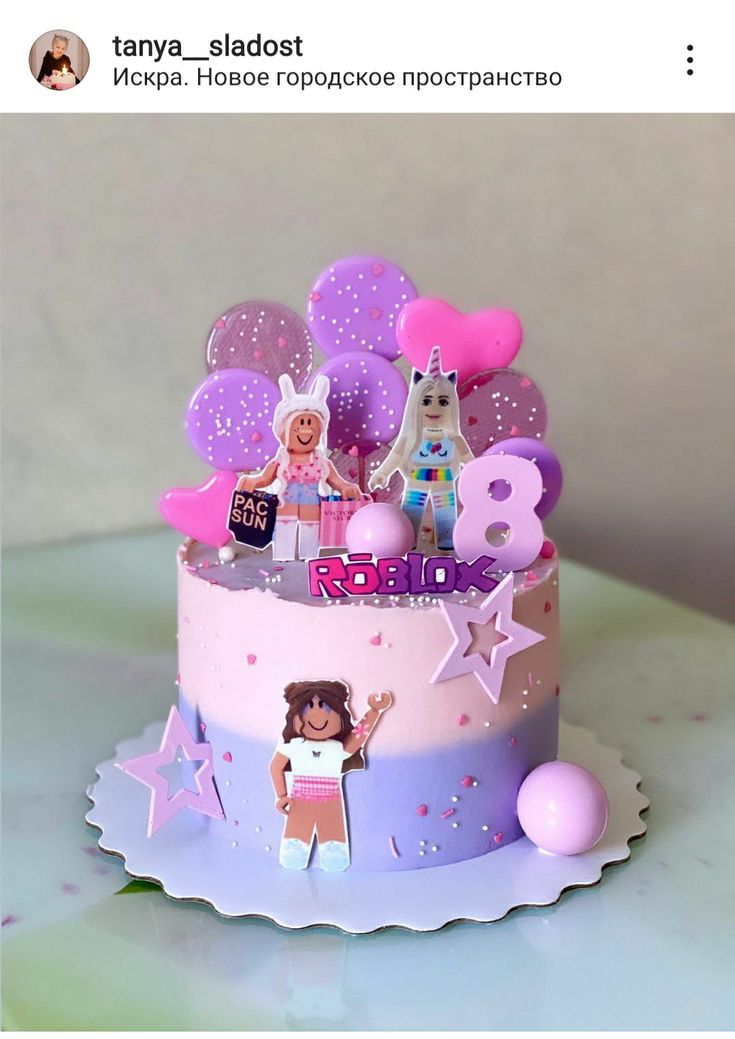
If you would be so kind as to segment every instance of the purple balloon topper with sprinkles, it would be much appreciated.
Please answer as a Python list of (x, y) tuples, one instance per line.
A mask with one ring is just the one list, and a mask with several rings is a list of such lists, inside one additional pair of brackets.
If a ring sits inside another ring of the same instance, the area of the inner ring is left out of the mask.
[(309, 328), (316, 343), (328, 356), (357, 351), (369, 351), (394, 361), (400, 354), (396, 339), (396, 324), (399, 313), (406, 304), (417, 297), (417, 290), (405, 272), (388, 260), (373, 256), (354, 256), (341, 259), (328, 267), (318, 276), (310, 293), (307, 310)]
[(216, 320), (210, 332), (206, 348), (206, 363), (208, 372), (233, 368), (249, 369), (263, 374), (275, 382), (283, 372), (290, 375), (297, 389), (303, 385), (311, 371), (313, 356), (313, 344), (306, 324), (300, 316), (283, 304), (256, 300), (237, 304)]
[(262, 467), (273, 457), (279, 446), (271, 427), (274, 410), (281, 396), (275, 384), (262, 373), (250, 370), (230, 368), (210, 374), (194, 393), (188, 405), (186, 415), (186, 430), (193, 447), (201, 457), (216, 469), (224, 470), (245, 471)]
[(479, 373), (464, 382), (459, 388), (461, 429), (471, 450), (476, 457), (482, 454), (494, 443), (518, 436), (542, 440), (547, 430), (547, 408), (541, 391), (527, 376), (511, 369), (496, 369)]
[(391, 442), (399, 431), (408, 392), (405, 378), (399, 370), (382, 356), (363, 352), (353, 352), (338, 355), (327, 360), (313, 376), (312, 383), (320, 373), (328, 377), (330, 385), (328, 404), (330, 415), (328, 445), (330, 449), (353, 449), (358, 454), (366, 454), (377, 446)]

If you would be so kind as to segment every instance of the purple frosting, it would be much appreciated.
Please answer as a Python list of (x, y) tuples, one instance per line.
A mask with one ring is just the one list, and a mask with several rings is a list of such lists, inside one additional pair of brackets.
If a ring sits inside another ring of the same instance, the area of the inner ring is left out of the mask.
[[(383, 756), (366, 752), (366, 770), (347, 774), (343, 781), (351, 849), (351, 869), (367, 871), (407, 870), (447, 864), (482, 855), (503, 847), (522, 836), (516, 813), (517, 793), (525, 777), (538, 765), (557, 757), (558, 702), (555, 698), (514, 727), (512, 740), (505, 731), (463, 746), (404, 756)], [(230, 842), (271, 856), (276, 866), (284, 819), (277, 811), (268, 769), (279, 734), (274, 734), (273, 746), (237, 735), (201, 716), (182, 690), (180, 694), (180, 712), (192, 732), (201, 732), (202, 723), (214, 751), (215, 778), (227, 821), (205, 820), (201, 823)], [(417, 814), (418, 805), (427, 805), (427, 815)], [(461, 781), (466, 777), (478, 784), (466, 786)]]

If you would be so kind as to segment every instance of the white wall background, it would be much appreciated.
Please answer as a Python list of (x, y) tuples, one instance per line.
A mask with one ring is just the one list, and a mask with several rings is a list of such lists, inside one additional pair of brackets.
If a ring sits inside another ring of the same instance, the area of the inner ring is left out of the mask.
[(272, 298), (302, 311), (311, 280), (327, 262), (353, 251), (375, 251), (401, 263), (424, 294), (443, 297), (465, 310), (504, 305), (520, 313), (528, 335), (516, 365), (542, 384), (552, 413), (549, 441), (565, 463), (566, 493), (547, 526), (566, 554), (724, 615), (733, 615), (732, 576), (735, 366), (735, 202), (735, 122), (728, 116), (70, 116), (5, 116), (3, 162), (4, 533), (10, 545), (156, 525), (156, 498), (165, 487), (202, 479), (206, 470), (187, 444), (181, 423), (188, 395), (204, 376), (203, 347), (210, 323), (225, 307), (247, 298)]

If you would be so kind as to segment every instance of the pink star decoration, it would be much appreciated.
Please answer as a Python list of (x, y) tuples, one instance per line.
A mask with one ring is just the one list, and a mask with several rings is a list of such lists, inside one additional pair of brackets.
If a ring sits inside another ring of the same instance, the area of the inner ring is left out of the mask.
[[(544, 640), (544, 636), (512, 619), (514, 581), (514, 573), (509, 573), (489, 594), (478, 607), (463, 605), (441, 601), (440, 606), (453, 637), (452, 645), (431, 678), (434, 684), (466, 674), (473, 673), (494, 703), (499, 701), (507, 661), (512, 656)], [(494, 617), (495, 630), (501, 637), (485, 655), (478, 647), (480, 628), (490, 624)]]
[[(116, 767), (148, 786), (152, 792), (150, 800), (147, 836), (150, 837), (182, 810), (186, 808), (216, 818), (223, 819), (224, 815), (214, 780), (212, 746), (207, 742), (198, 743), (194, 741), (177, 708), (172, 705), (158, 751), (118, 763)], [(169, 797), (169, 781), (159, 770), (174, 763), (179, 747), (187, 761), (198, 764), (193, 777), (197, 791), (187, 789), (184, 785)]]

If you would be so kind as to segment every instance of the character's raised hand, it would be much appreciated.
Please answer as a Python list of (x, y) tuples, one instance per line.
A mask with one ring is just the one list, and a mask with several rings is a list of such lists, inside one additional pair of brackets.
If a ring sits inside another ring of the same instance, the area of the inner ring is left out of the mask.
[(385, 691), (377, 693), (373, 693), (368, 696), (368, 706), (373, 709), (381, 713), (391, 707), (393, 700), (392, 693)]
[(345, 486), (342, 491), (342, 497), (348, 500), (358, 500), (363, 496), (359, 486), (353, 483), (350, 483)]

